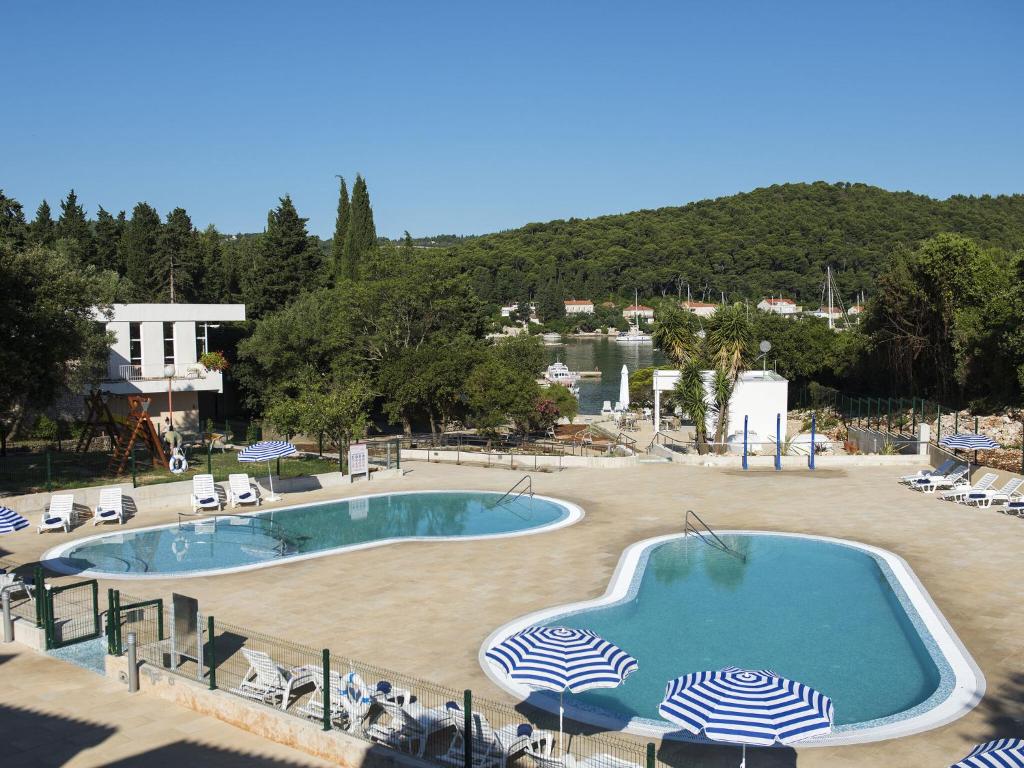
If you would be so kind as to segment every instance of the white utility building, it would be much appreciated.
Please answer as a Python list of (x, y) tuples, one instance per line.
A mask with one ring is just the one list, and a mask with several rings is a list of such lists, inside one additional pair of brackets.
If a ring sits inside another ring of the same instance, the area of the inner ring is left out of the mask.
[[(749, 370), (741, 373), (731, 396), (728, 417), (729, 421), (726, 436), (743, 432), (744, 416), (748, 416), (748, 432), (757, 434), (761, 440), (775, 439), (777, 418), (781, 414), (781, 441), (786, 440), (786, 419), (788, 404), (788, 381), (774, 371)], [(681, 374), (676, 370), (655, 370), (653, 378), (654, 402), (654, 427), (656, 432), (660, 430), (660, 410), (662, 393), (673, 391)], [(704, 371), (706, 400), (709, 404), (713, 402), (711, 383), (713, 372)], [(710, 415), (708, 426), (709, 435), (713, 432), (715, 415)]]

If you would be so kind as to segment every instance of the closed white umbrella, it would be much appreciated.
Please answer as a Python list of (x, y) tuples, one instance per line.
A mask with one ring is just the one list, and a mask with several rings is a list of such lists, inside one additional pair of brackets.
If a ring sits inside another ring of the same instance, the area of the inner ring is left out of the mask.
[(621, 373), (619, 399), (623, 410), (628, 410), (630, 402), (629, 391), (629, 374), (627, 365), (622, 365)]

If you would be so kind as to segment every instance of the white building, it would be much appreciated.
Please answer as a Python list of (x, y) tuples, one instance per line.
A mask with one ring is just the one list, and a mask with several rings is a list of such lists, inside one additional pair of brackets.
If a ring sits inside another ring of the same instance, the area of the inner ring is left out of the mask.
[(793, 299), (784, 298), (766, 298), (757, 304), (758, 309), (766, 312), (770, 312), (782, 315), (796, 315), (800, 310)]
[(518, 309), (518, 303), (515, 303), (502, 306), (500, 311), (503, 318), (508, 318), (512, 313)]
[(857, 316), (863, 313), (865, 309), (864, 305), (859, 304), (855, 304), (847, 310), (847, 315), (851, 317)]
[[(735, 386), (730, 400), (726, 435), (742, 434), (746, 415), (748, 434), (756, 434), (759, 440), (774, 442), (777, 430), (777, 420), (781, 421), (781, 442), (786, 441), (786, 418), (788, 406), (788, 381), (773, 371), (750, 370), (742, 372)], [(656, 432), (660, 430), (660, 415), (661, 393), (672, 391), (679, 380), (680, 372), (676, 370), (655, 370), (653, 376), (654, 404), (654, 427)], [(710, 405), (714, 402), (711, 385), (713, 372), (705, 370), (705, 399)], [(707, 428), (710, 441), (714, 433), (716, 413), (709, 413)]]
[(714, 315), (717, 310), (717, 305), (701, 301), (686, 300), (680, 303), (681, 308), (694, 314), (700, 317), (709, 317)]
[(841, 308), (837, 307), (831, 307), (821, 306), (816, 311), (809, 313), (814, 317), (822, 319), (829, 319), (836, 320), (843, 317), (843, 312)]
[(644, 305), (634, 304), (626, 307), (622, 313), (623, 317), (628, 320), (635, 320), (641, 318), (648, 320), (653, 320), (655, 315), (653, 308)]
[(115, 414), (127, 412), (126, 395), (147, 393), (151, 398), (150, 415), (162, 425), (168, 413), (168, 390), (173, 404), (174, 427), (195, 430), (199, 428), (199, 396), (201, 392), (223, 393), (223, 373), (205, 368), (198, 360), (209, 349), (209, 329), (223, 323), (245, 320), (245, 305), (195, 304), (114, 304), (109, 319), (98, 312), (94, 315), (115, 337), (109, 352), (107, 374), (99, 389), (112, 396), (107, 400)]
[(581, 314), (593, 314), (595, 310), (593, 302), (589, 300), (573, 300), (564, 300), (565, 311), (566, 315)]

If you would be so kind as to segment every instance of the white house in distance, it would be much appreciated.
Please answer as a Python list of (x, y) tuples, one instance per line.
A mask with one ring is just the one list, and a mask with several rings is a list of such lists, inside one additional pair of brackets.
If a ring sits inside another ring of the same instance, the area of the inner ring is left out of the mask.
[(592, 300), (577, 300), (573, 299), (564, 301), (565, 315), (582, 314), (593, 314), (595, 310)]
[(811, 316), (823, 319), (829, 319), (836, 320), (843, 317), (843, 312), (841, 308), (837, 307), (831, 307), (821, 306), (818, 310), (811, 312)]
[[(744, 416), (748, 417), (747, 426), (748, 434), (756, 435), (758, 440), (775, 442), (777, 419), (781, 415), (781, 442), (786, 440), (786, 417), (788, 406), (788, 381), (772, 370), (750, 370), (742, 372), (734, 388), (730, 402), (726, 435), (743, 434)], [(680, 378), (679, 370), (655, 370), (653, 376), (654, 404), (654, 427), (656, 432), (660, 430), (660, 415), (661, 393), (672, 391)], [(713, 403), (711, 389), (712, 371), (704, 371), (706, 402)], [(709, 416), (709, 435), (714, 426), (714, 416)]]
[(680, 303), (681, 308), (694, 314), (700, 317), (709, 317), (714, 315), (717, 310), (717, 305), (701, 301), (687, 300)]
[(856, 304), (847, 309), (847, 315), (851, 317), (857, 316), (861, 314), (865, 311), (865, 307), (860, 304)]
[(97, 310), (94, 315), (115, 337), (109, 352), (107, 374), (99, 388), (108, 395), (108, 403), (115, 415), (127, 413), (127, 395), (142, 394), (151, 396), (150, 416), (163, 427), (168, 411), (168, 388), (173, 402), (173, 424), (177, 429), (199, 430), (199, 392), (223, 393), (223, 373), (207, 370), (197, 359), (209, 349), (209, 329), (221, 323), (245, 321), (245, 305), (238, 304), (114, 304), (109, 319)]
[(634, 321), (638, 319), (654, 320), (654, 309), (644, 305), (635, 304), (627, 306), (623, 311), (622, 314), (625, 319)]
[(770, 312), (782, 315), (796, 315), (800, 310), (794, 300), (786, 298), (776, 298), (765, 298), (756, 305), (758, 309), (766, 312)]

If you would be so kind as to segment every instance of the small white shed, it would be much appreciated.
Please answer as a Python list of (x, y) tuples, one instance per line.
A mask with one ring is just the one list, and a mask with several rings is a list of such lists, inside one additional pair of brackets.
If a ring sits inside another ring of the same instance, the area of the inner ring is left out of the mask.
[[(762, 440), (775, 438), (777, 418), (781, 413), (781, 432), (780, 439), (784, 442), (786, 438), (786, 418), (788, 403), (788, 381), (774, 371), (750, 370), (741, 373), (733, 392), (730, 402), (727, 436), (736, 433), (743, 433), (744, 416), (748, 416), (748, 431), (757, 434)], [(660, 415), (661, 393), (673, 390), (680, 377), (680, 372), (676, 370), (655, 370), (653, 379), (654, 399), (654, 426), (656, 432), (660, 430)], [(711, 387), (712, 371), (704, 371), (706, 401), (712, 404)], [(708, 425), (709, 433), (714, 427), (713, 419)]]

